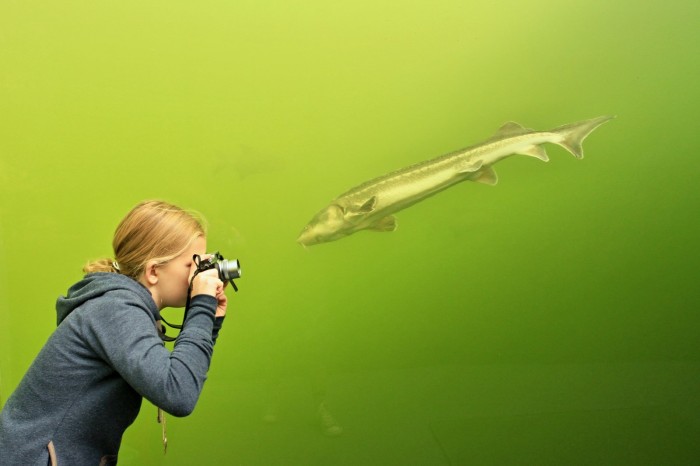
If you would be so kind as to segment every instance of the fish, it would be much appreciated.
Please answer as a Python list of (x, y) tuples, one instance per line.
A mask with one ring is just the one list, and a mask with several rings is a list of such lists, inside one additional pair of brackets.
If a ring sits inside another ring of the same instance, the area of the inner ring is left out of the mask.
[(494, 186), (499, 180), (492, 165), (512, 155), (529, 156), (547, 162), (549, 158), (543, 144), (548, 143), (559, 145), (579, 160), (584, 157), (582, 144), (585, 138), (601, 125), (614, 118), (614, 116), (602, 116), (561, 126), (548, 131), (534, 131), (512, 121), (503, 124), (492, 137), (479, 144), (474, 145), (394, 171), (361, 184), (338, 196), (312, 218), (298, 236), (297, 242), (305, 247), (338, 240), (360, 231), (391, 232), (397, 229), (396, 213), (430, 197), (460, 182), (471, 181)]

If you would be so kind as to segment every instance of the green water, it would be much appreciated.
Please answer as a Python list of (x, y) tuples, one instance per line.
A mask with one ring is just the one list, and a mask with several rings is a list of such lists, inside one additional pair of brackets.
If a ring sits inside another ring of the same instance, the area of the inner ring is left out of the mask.
[[(123, 441), (120, 465), (432, 465), (697, 464), (700, 457), (700, 368), (698, 268), (700, 228), (699, 160), (696, 143), (699, 96), (698, 2), (564, 1), (489, 2), (309, 1), (93, 2), (0, 0), (0, 397), (8, 397), (55, 325), (54, 302), (79, 276), (84, 261), (110, 254), (111, 235), (120, 218), (140, 199), (160, 198), (201, 211), (210, 222), (209, 246), (242, 261), (245, 274), (234, 294), (205, 389), (193, 416), (169, 420), (170, 450), (163, 457), (154, 407), (147, 403)], [(549, 164), (518, 156), (498, 163), (499, 185), (461, 184), (398, 214), (399, 228), (395, 233), (363, 233), (305, 250), (294, 242), (303, 225), (334, 196), (370, 178), (489, 138), (505, 120), (541, 130), (607, 113), (618, 116), (586, 139), (583, 161), (552, 145)], [(327, 435), (319, 407), (336, 421), (336, 436)]]

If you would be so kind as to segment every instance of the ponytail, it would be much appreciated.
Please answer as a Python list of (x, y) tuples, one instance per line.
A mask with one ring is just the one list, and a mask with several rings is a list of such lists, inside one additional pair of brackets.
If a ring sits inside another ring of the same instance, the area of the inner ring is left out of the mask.
[(110, 259), (105, 258), (97, 260), (88, 262), (83, 268), (83, 272), (87, 274), (88, 273), (104, 272), (113, 273), (119, 273), (119, 268), (118, 264), (114, 261)]

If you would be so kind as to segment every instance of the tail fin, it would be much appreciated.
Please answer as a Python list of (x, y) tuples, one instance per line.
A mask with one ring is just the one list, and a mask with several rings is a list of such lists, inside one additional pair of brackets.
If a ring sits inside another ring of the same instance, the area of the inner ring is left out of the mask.
[(557, 143), (579, 159), (583, 159), (583, 151), (582, 144), (584, 139), (594, 130), (599, 126), (616, 117), (614, 116), (601, 116), (601, 117), (570, 124), (559, 127), (550, 131), (556, 133), (562, 136), (562, 140)]

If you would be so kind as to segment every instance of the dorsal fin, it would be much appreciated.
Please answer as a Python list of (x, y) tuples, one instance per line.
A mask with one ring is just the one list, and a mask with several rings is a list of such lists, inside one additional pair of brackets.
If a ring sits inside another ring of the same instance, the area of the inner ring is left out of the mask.
[(522, 134), (531, 131), (518, 123), (511, 121), (507, 122), (500, 127), (495, 134), (495, 136), (504, 136), (509, 135)]

